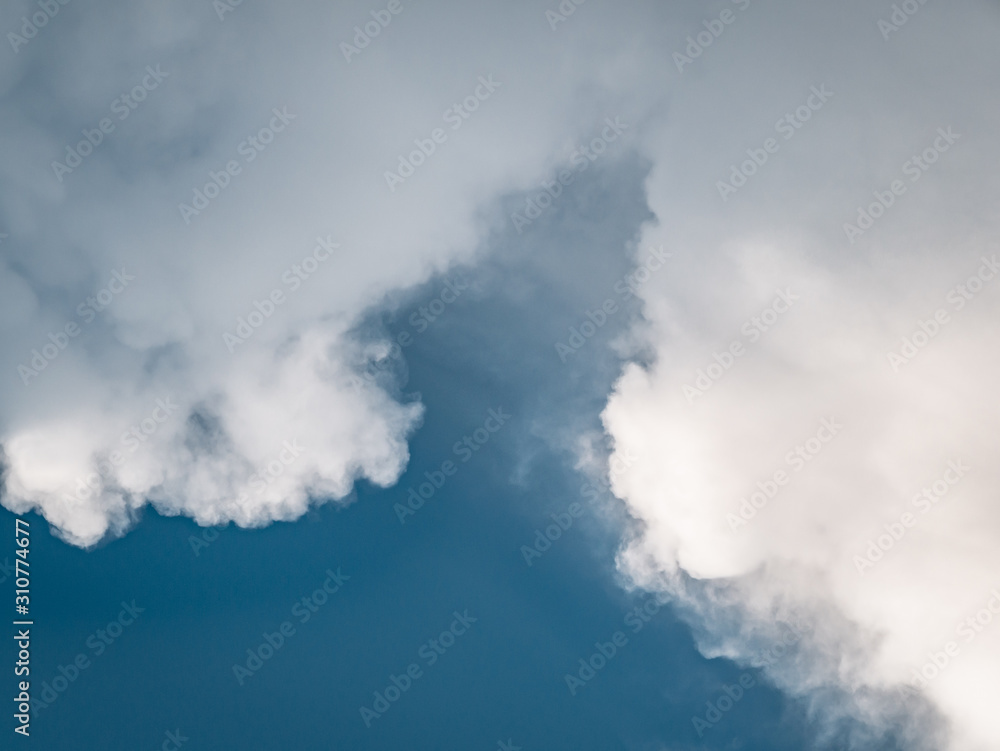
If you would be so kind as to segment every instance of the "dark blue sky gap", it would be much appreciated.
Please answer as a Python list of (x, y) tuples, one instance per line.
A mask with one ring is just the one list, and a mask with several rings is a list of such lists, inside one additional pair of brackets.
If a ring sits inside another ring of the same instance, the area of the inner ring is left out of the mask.
[[(190, 538), (204, 534), (191, 520), (146, 513), (129, 535), (84, 552), (51, 538), (42, 519), (32, 516), (35, 615), (33, 679), (36, 694), (81, 652), (91, 663), (34, 721), (30, 749), (66, 748), (60, 739), (77, 738), (73, 749), (158, 749), (168, 730), (186, 735), (185, 749), (492, 749), (508, 738), (523, 749), (733, 749), (779, 751), (820, 747), (802, 708), (758, 681), (700, 740), (690, 721), (745, 672), (725, 660), (706, 660), (696, 651), (687, 627), (666, 607), (635, 634), (625, 623), (626, 613), (651, 597), (621, 589), (612, 565), (620, 531), (597, 521), (560, 436), (599, 428), (598, 414), (621, 364), (606, 345), (637, 311), (626, 306), (565, 364), (552, 346), (610, 296), (614, 281), (629, 273), (629, 252), (642, 222), (650, 220), (642, 188), (646, 165), (629, 160), (588, 173), (522, 235), (499, 223), (483, 263), (463, 274), (474, 284), (405, 350), (408, 379), (400, 389), (405, 398), (421, 398), (427, 418), (411, 440), (411, 460), (400, 482), (388, 491), (360, 484), (357, 502), (343, 510), (324, 506), (295, 523), (279, 523), (258, 531), (228, 527), (195, 554)], [(584, 513), (529, 569), (519, 550), (573, 502), (583, 503)], [(573, 697), (563, 677), (621, 629), (629, 642)], [(404, 525), (392, 509), (446, 459), (459, 468)], [(375, 313), (358, 335), (409, 330), (409, 313), (438, 293), (444, 280), (434, 279), (392, 316)], [(288, 620), (295, 633), (240, 687), (231, 669)], [(358, 712), (415, 662), (422, 673), (369, 729)], [(481, 426), (489, 409), (501, 407), (513, 417), (464, 463), (452, 445)], [(98, 657), (86, 642), (132, 600), (145, 611)], [(477, 621), (431, 666), (417, 652), (465, 610)], [(302, 624), (294, 604), (323, 586), (329, 568), (350, 578)], [(4, 539), (12, 540), (13, 515), (3, 511)]]

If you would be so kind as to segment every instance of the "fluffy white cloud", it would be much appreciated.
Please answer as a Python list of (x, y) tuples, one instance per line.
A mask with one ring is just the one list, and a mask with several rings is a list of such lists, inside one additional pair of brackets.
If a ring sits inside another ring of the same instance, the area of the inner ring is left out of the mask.
[[(817, 699), (832, 717), (845, 712), (878, 727), (899, 727), (912, 748), (992, 749), (1000, 743), (1000, 727), (992, 706), (1000, 660), (1000, 522), (996, 384), (1000, 370), (996, 322), (1000, 313), (1000, 257), (995, 210), (998, 106), (980, 72), (999, 61), (983, 35), (1000, 24), (995, 8), (970, 3), (948, 11), (928, 5), (886, 41), (878, 31), (878, 9), (797, 10), (794, 26), (756, 27), (749, 40), (706, 51), (677, 86), (671, 121), (651, 130), (644, 147), (658, 158), (649, 186), (651, 205), (662, 221), (647, 231), (644, 246), (663, 244), (675, 254), (669, 275), (659, 274), (641, 288), (647, 316), (641, 339), (656, 353), (652, 365), (627, 367), (603, 416), (618, 451), (659, 457), (615, 478), (614, 488), (636, 519), (636, 530), (622, 550), (620, 565), (640, 585), (673, 590), (689, 606), (705, 652), (748, 661), (792, 619), (806, 624), (794, 660), (771, 666), (778, 684)], [(916, 729), (931, 716), (914, 709), (924, 699), (942, 714), (949, 741)], [(913, 670), (934, 674), (918, 696), (891, 693), (915, 680)], [(739, 69), (739, 55), (754, 60), (752, 75)], [(874, 216), (854, 232), (861, 208)], [(852, 39), (834, 51), (826, 38)]]
[[(471, 261), (491, 226), (499, 196), (537, 184), (609, 115), (633, 124), (656, 97), (622, 95), (644, 85), (639, 58), (627, 46), (639, 12), (585, 8), (554, 32), (538, 6), (471, 7), (460, 2), (429, 6), (402, 2), (387, 25), (378, 8), (305, 3), (291, 7), (240, 5), (220, 19), (210, 3), (164, 9), (151, 2), (121, 8), (67, 6), (16, 52), (0, 83), (4, 98), (0, 230), (7, 233), (0, 272), (3, 392), (0, 431), (6, 466), (4, 505), (18, 512), (37, 508), (68, 541), (85, 546), (126, 528), (133, 511), (149, 499), (165, 514), (187, 513), (204, 524), (258, 525), (303, 514), (309, 498), (344, 499), (357, 477), (390, 486), (407, 463), (406, 439), (421, 417), (419, 405), (397, 403), (371, 384), (352, 385), (351, 375), (377, 354), (350, 334), (362, 316), (392, 291), (409, 288), (456, 264)], [(346, 59), (343, 46), (380, 18), (385, 28)], [(288, 440), (304, 447), (292, 462), (279, 459)], [(12, 9), (4, 28), (18, 24), (24, 6)], [(167, 416), (157, 403), (167, 398), (176, 406)], [(607, 26), (595, 51), (593, 34)]]

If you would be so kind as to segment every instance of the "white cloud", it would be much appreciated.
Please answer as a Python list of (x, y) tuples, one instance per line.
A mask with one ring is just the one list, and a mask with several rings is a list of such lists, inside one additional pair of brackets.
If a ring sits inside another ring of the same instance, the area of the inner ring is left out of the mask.
[[(1000, 113), (958, 28), (969, 28), (977, 55), (996, 56), (979, 35), (1000, 22), (994, 9), (974, 4), (946, 13), (930, 6), (887, 43), (861, 7), (830, 17), (821, 10), (800, 11), (793, 27), (755, 28), (752, 39), (708, 51), (674, 97), (671, 121), (649, 132), (645, 148), (658, 159), (649, 183), (651, 205), (662, 221), (647, 231), (642, 247), (664, 245), (675, 254), (669, 275), (660, 275), (642, 288), (648, 322), (644, 339), (658, 355), (650, 367), (628, 366), (603, 416), (618, 450), (658, 457), (615, 479), (614, 487), (638, 522), (619, 559), (623, 570), (643, 586), (672, 589), (689, 604), (704, 650), (748, 661), (785, 618), (808, 623), (794, 662), (770, 670), (781, 686), (818, 699), (832, 717), (844, 711), (877, 727), (901, 727), (910, 748), (941, 747), (938, 737), (914, 730), (929, 717), (891, 694), (952, 640), (958, 651), (921, 694), (943, 714), (952, 749), (991, 749), (1000, 744), (1000, 726), (991, 707), (992, 683), (1000, 665), (1000, 616), (973, 636), (959, 624), (985, 608), (998, 584), (1000, 524), (996, 386), (1000, 274), (964, 305), (954, 287), (998, 261), (994, 138)], [(842, 227), (898, 178), (907, 189), (854, 245)], [(835, 94), (787, 141), (774, 124), (823, 83)], [(717, 185), (770, 136), (780, 145), (736, 193), (721, 197)], [(950, 125), (962, 136), (926, 170), (915, 174), (913, 161)], [(895, 368), (887, 355), (922, 328), (936, 332), (913, 359)], [(870, 568), (857, 563), (887, 527), (901, 538)], [(937, 480), (949, 488), (934, 504), (913, 499)], [(850, 60), (826, 40), (850, 33)], [(800, 298), (763, 316), (780, 292)], [(755, 62), (752, 76), (739, 70), (740, 53)], [(960, 479), (949, 466), (960, 459), (971, 467)], [(842, 424), (834, 436), (823, 420)]]
[[(210, 4), (168, 11), (148, 3), (124, 9), (67, 7), (18, 53), (5, 77), (0, 231), (8, 232), (0, 274), (5, 384), (0, 405), (0, 435), (7, 462), (5, 506), (19, 512), (38, 508), (70, 542), (86, 546), (127, 527), (134, 509), (151, 499), (163, 514), (188, 514), (204, 524), (258, 525), (303, 514), (309, 497), (344, 499), (357, 477), (391, 486), (409, 458), (405, 441), (421, 417), (418, 405), (402, 405), (367, 384), (355, 391), (349, 379), (369, 355), (347, 332), (391, 291), (406, 288), (473, 257), (491, 224), (481, 209), (511, 190), (535, 188), (549, 168), (609, 115), (634, 122), (651, 97), (622, 102), (622, 88), (640, 63), (621, 41), (630, 34), (628, 18), (604, 36), (604, 49), (590, 53), (593, 30), (615, 13), (581, 7), (573, 29), (561, 29), (557, 40), (537, 6), (470, 9), (466, 4), (404, 5), (391, 24), (348, 64), (339, 49), (369, 17), (367, 8), (306, 4), (290, 8), (241, 6), (220, 21)], [(446, 136), (410, 177), (390, 190), (384, 176), (440, 127)], [(132, 454), (122, 438), (167, 396), (179, 406)], [(294, 439), (306, 449), (258, 492), (254, 477)], [(239, 320), (256, 317), (277, 288), (285, 297), (242, 344), (232, 344)], [(321, 263), (306, 261), (321, 237), (341, 246)], [(99, 143), (77, 163), (65, 150), (87, 136)], [(476, 96), (475, 110), (456, 117), (452, 106)], [(99, 469), (116, 451), (125, 461)], [(96, 490), (78, 484), (89, 476)], [(51, 167), (59, 159), (73, 171)]]

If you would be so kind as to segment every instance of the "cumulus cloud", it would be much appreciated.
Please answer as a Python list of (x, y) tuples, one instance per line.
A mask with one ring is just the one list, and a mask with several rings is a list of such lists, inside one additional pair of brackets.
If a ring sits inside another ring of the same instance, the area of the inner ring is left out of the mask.
[[(650, 203), (660, 220), (644, 240), (675, 252), (671, 271), (642, 286), (647, 321), (639, 333), (654, 362), (627, 366), (603, 415), (618, 450), (660, 457), (615, 478), (614, 487), (637, 522), (622, 551), (619, 565), (637, 584), (672, 590), (687, 606), (705, 652), (749, 662), (791, 622), (802, 624), (791, 662), (763, 662), (779, 685), (811, 698), (831, 718), (860, 717), (874, 733), (894, 731), (909, 748), (991, 749), (1000, 742), (1000, 727), (991, 706), (1000, 653), (998, 554), (996, 398), (1000, 260), (995, 209), (998, 107), (981, 72), (995, 63), (996, 49), (984, 41), (1000, 24), (995, 5), (971, 3), (954, 7), (922, 6), (898, 30), (884, 34), (877, 24), (893, 7), (800, 8), (768, 28), (773, 8), (746, 11), (747, 35), (723, 48), (723, 37), (685, 72), (672, 97), (672, 118), (651, 131), (644, 147), (659, 157), (649, 182)], [(854, 736), (858, 748), (872, 738)]]
[[(11, 42), (0, 84), (4, 133), (0, 228), (6, 235), (0, 272), (5, 384), (0, 419), (5, 468), (4, 505), (15, 511), (37, 510), (74, 544), (89, 545), (127, 528), (137, 509), (150, 500), (164, 514), (188, 514), (203, 524), (258, 525), (303, 514), (309, 502), (344, 498), (357, 478), (391, 486), (408, 461), (406, 438), (420, 422), (421, 406), (393, 398), (357, 373), (386, 348), (356, 336), (357, 321), (389, 295), (474, 258), (497, 213), (488, 209), (502, 194), (533, 189), (610, 115), (634, 124), (655, 96), (625, 96), (642, 63), (625, 43), (640, 8), (623, 13), (615, 31), (593, 38), (614, 13), (598, 8), (555, 31), (533, 3), (491, 8), (444, 2), (432, 8), (404, 2), (390, 10), (358, 3), (332, 8), (322, 3), (264, 7), (242, 4), (220, 15), (212, 4), (59, 6), (59, 12), (22, 42)], [(2, 27), (17, 35), (37, 6), (24, 2), (6, 11)]]

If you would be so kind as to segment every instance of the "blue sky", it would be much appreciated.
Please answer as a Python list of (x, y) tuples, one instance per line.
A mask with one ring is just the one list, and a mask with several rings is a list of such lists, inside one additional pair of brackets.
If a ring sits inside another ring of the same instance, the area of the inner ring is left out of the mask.
[[(38, 713), (31, 747), (53, 748), (70, 736), (82, 748), (156, 747), (169, 729), (188, 737), (184, 748), (260, 747), (339, 748), (495, 748), (500, 740), (525, 748), (797, 749), (811, 746), (818, 731), (801, 706), (769, 685), (759, 671), (701, 657), (683, 620), (648, 592), (624, 590), (613, 563), (622, 523), (592, 498), (599, 483), (572, 468), (569, 456), (553, 448), (550, 437), (565, 426), (592, 431), (619, 361), (607, 344), (638, 313), (633, 302), (572, 360), (562, 364), (551, 343), (574, 322), (575, 309), (559, 297), (605, 299), (606, 283), (630, 272), (625, 253), (607, 254), (607, 246), (627, 247), (648, 215), (640, 196), (644, 165), (633, 162), (591, 176), (571, 188), (563, 204), (522, 237), (508, 230), (489, 241), (510, 251), (504, 259), (450, 275), (470, 288), (408, 347), (399, 398), (421, 400), (428, 412), (412, 439), (409, 468), (391, 490), (360, 486), (354, 503), (341, 510), (322, 505), (300, 520), (251, 531), (225, 527), (216, 538), (188, 520), (146, 512), (129, 535), (84, 551), (52, 538), (39, 518), (29, 517), (41, 535), (33, 541), (41, 603), (36, 618), (37, 680), (48, 683), (81, 652), (92, 662), (54, 703)], [(410, 314), (436, 295), (444, 282), (436, 277), (414, 292), (394, 316), (375, 315), (362, 329), (395, 335), (409, 328)], [(403, 524), (394, 506), (448, 458), (459, 470)], [(360, 712), (413, 662), (421, 666), (421, 677), (369, 727)], [(522, 549), (575, 502), (583, 513), (528, 567)], [(582, 688), (565, 681), (620, 631), (628, 641)], [(512, 415), (470, 459), (454, 446), (497, 410)], [(248, 676), (233, 670), (284, 623), (295, 632)], [(432, 665), (425, 644), (452, 625), (455, 611), (477, 619)], [(745, 674), (754, 686), (711, 728), (694, 726)], [(143, 610), (110, 644), (95, 632), (120, 615), (122, 600)], [(314, 611), (300, 603), (327, 582), (329, 569), (346, 576), (341, 588)], [(614, 215), (614, 221), (592, 219), (601, 206)], [(488, 352), (467, 344), (489, 336)]]
[[(30, 521), (30, 687), (4, 684), (33, 698), (29, 737), (5, 724), (0, 748), (510, 749), (992, 751), (1000, 741), (990, 688), (1000, 661), (996, 491), (997, 257), (997, 7), (986, 0), (953, 3), (612, 2), (375, 4), (184, 2), (80, 5), (18, 0), (0, 14), (0, 368), (1, 593), (15, 603), (16, 520)], [(19, 658), (9, 638), (0, 659), (10, 666)]]
[[(413, 438), (410, 466), (394, 489), (359, 488), (357, 502), (342, 511), (323, 506), (300, 521), (251, 531), (226, 528), (206, 548), (190, 541), (202, 531), (189, 521), (146, 513), (133, 534), (86, 553), (47, 537), (34, 543), (48, 607), (40, 612), (40, 676), (48, 677), (79, 652), (94, 654), (85, 637), (120, 612), (119, 600), (133, 601), (145, 610), (54, 704), (39, 714), (38, 748), (48, 748), (72, 733), (87, 748), (148, 746), (167, 730), (183, 730), (193, 748), (294, 745), (301, 748), (394, 748), (406, 743), (438, 748), (495, 747), (499, 739), (528, 748), (625, 748), (670, 740), (700, 747), (691, 719), (723, 684), (739, 680), (736, 666), (700, 658), (684, 625), (665, 608), (636, 634), (624, 616), (651, 596), (622, 592), (613, 569), (616, 533), (594, 520), (595, 507), (579, 491), (586, 481), (534, 432), (565, 422), (593, 428), (614, 364), (605, 333), (561, 372), (553, 367), (552, 338), (573, 310), (559, 310), (544, 293), (548, 279), (520, 264), (464, 273), (473, 294), (455, 303), (407, 349), (408, 378), (402, 393), (427, 405), (427, 418)], [(776, 691), (758, 687), (721, 726), (706, 734), (706, 747), (722, 748), (748, 732), (759, 712), (786, 733), (807, 739), (809, 728)], [(612, 279), (629, 270), (624, 258), (600, 253), (608, 242), (626, 243), (644, 217), (642, 208), (595, 232), (576, 232), (567, 263), (601, 265)], [(422, 508), (401, 525), (393, 505), (447, 458), (460, 469)], [(557, 261), (546, 248), (570, 217), (555, 211), (531, 236), (495, 238), (542, 267)], [(564, 677), (620, 629), (630, 641), (586, 687), (571, 695)], [(367, 728), (358, 710), (415, 661), (424, 673), (385, 715)], [(636, 190), (642, 167), (633, 165), (576, 187), (583, 214), (604, 196)], [(241, 686), (232, 672), (283, 620), (293, 623), (295, 634)], [(529, 568), (521, 548), (574, 501), (586, 510)], [(351, 577), (305, 624), (292, 604), (321, 586), (330, 567)], [(448, 627), (456, 610), (478, 619), (432, 666), (419, 647)], [(468, 462), (453, 444), (476, 430), (495, 407), (512, 414)], [(473, 336), (491, 336), (491, 353), (473, 352), (462, 343)], [(774, 734), (743, 738), (746, 748), (775, 748)], [(436, 278), (413, 294), (414, 309), (442, 283)], [(409, 306), (387, 328), (392, 335), (409, 326)], [(565, 377), (578, 378), (580, 388), (560, 393)], [(515, 304), (505, 291), (529, 286)]]

